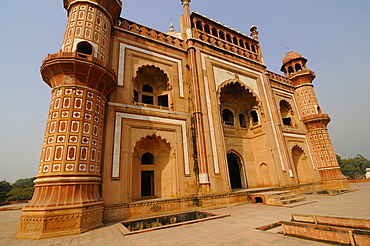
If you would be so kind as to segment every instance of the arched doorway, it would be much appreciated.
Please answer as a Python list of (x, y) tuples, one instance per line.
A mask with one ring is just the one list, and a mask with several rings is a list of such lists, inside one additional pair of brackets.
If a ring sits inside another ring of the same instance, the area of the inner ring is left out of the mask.
[(230, 153), (228, 154), (227, 155), (228, 169), (229, 171), (230, 185), (232, 189), (243, 188), (242, 184), (241, 171), (241, 165), (240, 160), (235, 154), (231, 153)]
[(174, 175), (174, 163), (170, 160), (171, 146), (167, 141), (159, 137), (152, 135), (141, 139), (135, 144), (132, 162), (132, 183), (131, 187), (132, 200), (147, 199), (165, 197), (173, 197), (175, 188)]
[(263, 186), (268, 187), (272, 185), (271, 179), (270, 176), (269, 167), (266, 163), (262, 163), (260, 166), (260, 169), (262, 178)]
[(305, 154), (301, 147), (295, 145), (292, 149), (292, 156), (295, 172), (296, 170), (297, 179), (298, 183), (307, 183), (312, 182), (313, 179), (312, 174), (312, 170), (310, 167), (309, 163)]

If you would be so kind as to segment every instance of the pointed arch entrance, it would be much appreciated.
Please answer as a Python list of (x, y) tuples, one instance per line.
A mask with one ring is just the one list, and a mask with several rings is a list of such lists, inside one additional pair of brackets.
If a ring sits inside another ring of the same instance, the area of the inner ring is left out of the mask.
[(173, 178), (175, 169), (170, 157), (172, 147), (167, 141), (157, 136), (153, 135), (141, 139), (135, 144), (132, 162), (132, 172), (131, 187), (132, 199), (135, 200), (165, 197), (172, 197), (175, 184), (173, 182), (174, 178)]
[(231, 152), (227, 154), (227, 159), (229, 175), (230, 185), (232, 189), (245, 188), (246, 188), (246, 184), (243, 166), (240, 157), (234, 153)]
[(311, 166), (303, 150), (300, 146), (295, 145), (292, 149), (292, 155), (293, 163), (297, 178), (298, 183), (309, 183), (314, 178), (313, 175)]

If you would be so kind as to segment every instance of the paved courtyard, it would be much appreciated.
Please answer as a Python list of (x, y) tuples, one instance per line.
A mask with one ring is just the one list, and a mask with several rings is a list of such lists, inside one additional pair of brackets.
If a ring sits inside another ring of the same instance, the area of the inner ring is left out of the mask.
[(328, 245), (328, 244), (296, 238), (289, 237), (269, 231), (264, 231), (256, 230), (255, 228), (276, 222), (282, 220), (290, 220), (291, 214), (296, 213), (311, 214), (344, 217), (361, 218), (370, 219), (370, 183), (359, 183), (355, 184), (351, 184), (351, 188), (359, 190), (335, 196), (317, 195), (308, 195), (306, 199), (317, 202), (291, 208), (271, 206), (257, 204), (248, 204), (236, 206), (232, 206), (207, 211), (219, 214), (226, 214), (230, 215), (229, 217), (164, 229), (131, 235), (125, 236), (122, 234), (120, 229), (121, 225), (115, 224), (108, 224), (103, 227), (82, 234), (39, 240), (25, 240), (12, 238), (16, 235), (19, 225), (20, 210), (6, 211), (0, 211), (0, 245), (44, 246), (55, 245), (64, 245), (68, 246), (77, 245), (138, 245), (142, 246), (151, 245), (200, 245), (204, 246), (221, 245), (290, 245)]

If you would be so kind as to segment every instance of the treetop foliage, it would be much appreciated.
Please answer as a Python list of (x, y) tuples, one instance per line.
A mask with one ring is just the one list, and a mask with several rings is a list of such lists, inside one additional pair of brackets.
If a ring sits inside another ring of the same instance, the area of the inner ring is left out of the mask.
[(19, 179), (17, 180), (12, 184), (4, 180), (5, 181), (0, 181), (0, 202), (8, 201), (29, 200), (32, 198), (34, 190), (34, 185), (33, 181), (37, 178), (34, 177), (33, 178), (29, 178)]
[(370, 168), (370, 160), (367, 159), (360, 154), (358, 154), (353, 158), (343, 159), (339, 156), (337, 154), (337, 159), (340, 166), (343, 174), (351, 179), (358, 179), (365, 178), (366, 168)]

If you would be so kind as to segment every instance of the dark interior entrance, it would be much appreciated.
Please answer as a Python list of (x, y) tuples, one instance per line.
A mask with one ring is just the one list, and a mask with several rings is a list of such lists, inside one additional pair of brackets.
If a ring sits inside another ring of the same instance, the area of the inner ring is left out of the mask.
[(237, 157), (233, 154), (229, 153), (227, 156), (228, 167), (229, 171), (230, 183), (232, 189), (237, 188), (242, 188), (241, 176), (240, 171), (240, 165)]
[(154, 171), (142, 171), (141, 174), (141, 195), (142, 197), (147, 196), (154, 196)]

